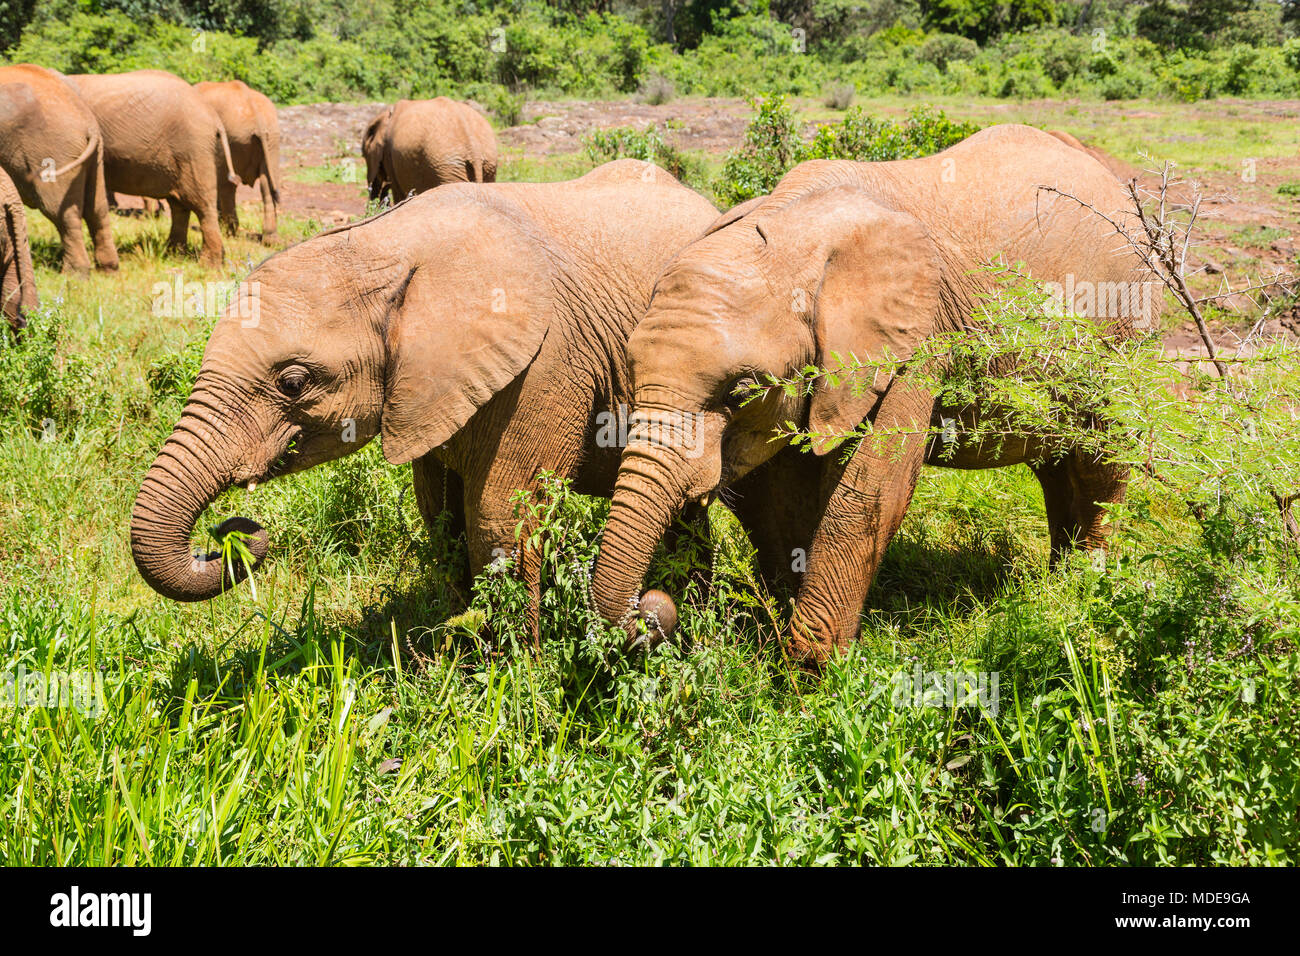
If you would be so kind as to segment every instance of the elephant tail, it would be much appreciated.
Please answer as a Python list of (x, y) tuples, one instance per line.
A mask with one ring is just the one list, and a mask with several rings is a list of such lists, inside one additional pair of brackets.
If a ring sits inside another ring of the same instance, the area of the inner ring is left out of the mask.
[(74, 160), (62, 167), (55, 170), (54, 175), (56, 179), (85, 163), (92, 154), (96, 154), (100, 146), (101, 138), (98, 129), (92, 129), (89, 135), (88, 142), (80, 155)]
[(234, 170), (234, 166), (229, 147), (228, 138), (223, 124), (218, 121), (218, 133), (226, 165), (227, 173), (227, 178), (230, 183), (238, 185), (240, 181)]

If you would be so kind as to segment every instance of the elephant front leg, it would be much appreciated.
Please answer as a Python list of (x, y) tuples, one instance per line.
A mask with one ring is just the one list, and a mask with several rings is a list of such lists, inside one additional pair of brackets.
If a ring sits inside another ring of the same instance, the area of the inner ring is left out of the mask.
[(827, 464), (825, 459), (787, 448), (731, 486), (735, 503), (732, 508), (753, 544), (764, 587), (783, 603), (795, 594), (807, 570), (809, 550), (814, 533), (822, 517), (824, 501), (820, 490)]
[(874, 421), (880, 440), (862, 439), (846, 464), (826, 467), (823, 492), (827, 503), (808, 550), (807, 569), (800, 586), (786, 638), (791, 655), (799, 664), (821, 666), (837, 648), (845, 648), (859, 633), (861, 610), (885, 552), (907, 512), (922, 465), (933, 398), (929, 393), (898, 380), (888, 390)]
[[(463, 483), (459, 475), (449, 469), (431, 453), (412, 462), (413, 488), (418, 508), (431, 537), (440, 531), (443, 521), (447, 522), (445, 530), (454, 543), (466, 534), (466, 526)], [(472, 577), (467, 563), (452, 578), (461, 588), (465, 596), (469, 595), (472, 585)]]

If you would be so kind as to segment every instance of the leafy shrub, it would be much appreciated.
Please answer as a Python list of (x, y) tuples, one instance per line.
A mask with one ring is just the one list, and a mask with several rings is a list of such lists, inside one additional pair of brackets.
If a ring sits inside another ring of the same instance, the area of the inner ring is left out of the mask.
[(29, 317), (29, 324), (17, 341), (5, 322), (0, 333), (0, 416), (29, 428), (48, 432), (51, 426), (67, 427), (109, 405), (105, 372), (84, 355), (68, 352), (63, 346), (63, 318), (60, 306), (42, 306)]
[(640, 130), (629, 126), (590, 131), (583, 138), (583, 144), (593, 162), (599, 164), (622, 158), (638, 159), (659, 165), (684, 183), (689, 183), (698, 177), (701, 168), (699, 162), (685, 154), (668, 142), (662, 129), (653, 123)]
[(835, 87), (828, 93), (824, 101), (828, 108), (842, 111), (848, 109), (856, 93), (855, 87), (851, 84), (844, 84)]
[(673, 100), (675, 93), (675, 89), (672, 81), (658, 73), (651, 72), (641, 84), (638, 92), (640, 100), (649, 105), (661, 105)]
[(972, 60), (979, 52), (979, 47), (976, 42), (966, 37), (947, 33), (936, 33), (927, 38), (916, 51), (916, 58), (930, 64), (945, 72), (951, 62)]
[(729, 154), (714, 189), (721, 203), (729, 206), (766, 193), (796, 164), (813, 159), (845, 159), (874, 162), (928, 156), (964, 139), (979, 128), (976, 124), (950, 121), (943, 112), (926, 107), (915, 108), (904, 121), (878, 120), (867, 116), (860, 107), (852, 109), (841, 122), (819, 126), (808, 142), (783, 96), (753, 102), (756, 114), (747, 127), (741, 147)]

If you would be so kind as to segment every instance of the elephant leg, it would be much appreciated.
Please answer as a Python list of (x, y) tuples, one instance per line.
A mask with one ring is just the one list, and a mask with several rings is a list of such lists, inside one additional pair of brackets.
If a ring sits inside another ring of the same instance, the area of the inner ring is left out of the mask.
[(873, 422), (884, 434), (878, 444), (862, 439), (846, 464), (828, 464), (823, 483), (826, 504), (809, 549), (807, 569), (799, 590), (787, 637), (792, 657), (803, 664), (819, 665), (858, 635), (861, 609), (886, 549), (900, 525), (909, 506), (924, 459), (926, 434), (934, 402), (931, 394), (897, 379), (887, 392)]
[[(448, 515), (447, 531), (454, 542), (466, 534), (466, 526), (463, 483), (459, 475), (449, 469), (430, 453), (412, 462), (413, 487), (418, 508), (431, 536), (437, 531), (444, 512)], [(467, 595), (473, 585), (467, 564), (455, 579)]]
[[(222, 266), (224, 257), (223, 242), (216, 201), (208, 200), (203, 205), (195, 207), (203, 242), (200, 257), (200, 264), (205, 267), (217, 269)], [(233, 189), (233, 184), (225, 184)]]
[(257, 182), (261, 193), (263, 206), (263, 223), (261, 239), (264, 243), (276, 235), (278, 223), (276, 207), (270, 185), (269, 178), (264, 171), (258, 178)]
[(784, 601), (795, 594), (806, 571), (810, 546), (823, 512), (823, 498), (819, 492), (826, 464), (825, 459), (792, 450), (784, 450), (733, 485), (734, 511), (755, 548), (758, 566), (765, 587), (779, 600)]
[(227, 235), (234, 236), (238, 235), (238, 217), (236, 199), (237, 185), (228, 181), (224, 176), (218, 180), (217, 193), (217, 208), (220, 227)]
[(1127, 469), (1072, 450), (1060, 459), (1046, 461), (1030, 466), (1043, 490), (1051, 544), (1050, 565), (1056, 566), (1070, 549), (1080, 546), (1091, 549), (1104, 547), (1107, 534), (1104, 505), (1122, 502), (1126, 493)]
[[(477, 577), (487, 566), (500, 559), (514, 559), (515, 575), (525, 584), (526, 594), (525, 629), (535, 651), (540, 649), (540, 622), (539, 618), (541, 563), (540, 554), (525, 545), (527, 538), (534, 529), (530, 523), (524, 523), (519, 539), (514, 532), (519, 521), (510, 502), (511, 491), (493, 484), (492, 492), (481, 486), (477, 490), (467, 483), (465, 504), (466, 532), (471, 577)], [(523, 482), (522, 486), (527, 487), (534, 482)]]
[(81, 208), (74, 195), (68, 195), (65, 199), (55, 222), (63, 248), (63, 271), (75, 273), (82, 276), (88, 275), (91, 265), (85, 246), (85, 239), (83, 233)]
[(116, 271), (120, 265), (112, 230), (112, 218), (109, 207), (107, 192), (102, 166), (96, 165), (83, 171), (85, 178), (82, 190), (84, 198), (83, 207), (86, 220), (90, 228), (96, 265), (101, 270)]
[(176, 198), (168, 198), (168, 203), (171, 215), (170, 229), (167, 247), (170, 252), (183, 255), (188, 251), (188, 234), (191, 211), (190, 207), (182, 201)]

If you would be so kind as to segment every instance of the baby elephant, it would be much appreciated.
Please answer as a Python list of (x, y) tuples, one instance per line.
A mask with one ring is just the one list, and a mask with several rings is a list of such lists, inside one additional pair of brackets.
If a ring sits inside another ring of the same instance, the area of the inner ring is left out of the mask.
[[(1075, 311), (1100, 318), (1120, 337), (1151, 321), (1160, 304), (1145, 265), (1089, 207), (1121, 221), (1133, 216), (1123, 187), (1097, 160), (1036, 129), (1012, 125), (989, 128), (930, 158), (885, 163), (808, 162), (791, 171), (769, 196), (739, 208), (679, 254), (658, 282), (649, 310), (627, 344), (639, 429), (628, 437), (593, 582), (593, 595), (604, 617), (620, 621), (639, 590), (653, 549), (672, 516), (686, 504), (729, 489), (743, 522), (764, 532), (755, 542), (766, 578), (788, 577), (797, 558), (798, 592), (787, 641), (795, 657), (817, 663), (855, 636), (867, 590), (908, 506), (923, 461), (971, 469), (1029, 463), (1044, 489), (1053, 555), (1076, 544), (1100, 547), (1104, 534), (1102, 504), (1122, 499), (1126, 474), (1082, 449), (1060, 447), (1029, 434), (991, 447), (959, 442), (952, 457), (935, 456), (923, 433), (941, 417), (970, 423), (981, 408), (937, 408), (935, 396), (904, 368), (896, 374), (821, 376), (810, 391), (775, 392), (743, 405), (747, 385), (792, 377), (808, 365), (841, 372), (849, 358), (906, 360), (929, 336), (966, 327), (978, 302), (980, 267), (1001, 256), (1040, 280), (1076, 290)], [(783, 423), (796, 422), (814, 436), (844, 436), (866, 420), (893, 433), (883, 448), (865, 440), (850, 451), (816, 440), (813, 454), (798, 454), (773, 437)], [(1115, 314), (1086, 311), (1087, 290), (1124, 289)], [(688, 448), (668, 439), (685, 423), (695, 439)], [(1079, 201), (1039, 189), (1054, 185)]]
[(387, 194), (399, 200), (451, 182), (495, 182), (497, 169), (497, 151), (494, 133), (488, 121), (471, 106), (444, 97), (428, 100), (402, 100), (380, 113), (369, 125), (363, 137), (362, 150), (366, 162), (370, 199), (378, 199)]
[[(213, 331), (189, 403), (138, 492), (131, 523), (131, 548), (144, 580), (166, 597), (188, 601), (211, 598), (233, 584), (216, 555), (192, 558), (190, 538), (200, 512), (231, 485), (247, 487), (351, 453), (380, 434), (386, 459), (395, 464), (411, 462), (420, 511), (432, 523), (446, 507), (466, 533), (472, 573), (518, 547), (512, 491), (535, 488), (543, 469), (572, 480), (577, 492), (609, 496), (618, 469), (619, 448), (596, 440), (601, 416), (628, 403), (625, 339), (647, 305), (654, 280), (672, 254), (705, 229), (717, 214), (708, 202), (653, 165), (625, 159), (605, 165), (575, 181), (545, 184), (456, 184), (413, 198), (378, 216), (322, 234), (269, 258), (248, 276), (241, 299), (226, 310)], [(519, 568), (533, 595), (530, 625), (536, 640), (540, 557), (524, 549)], [(260, 561), (268, 548), (265, 532), (248, 519), (235, 518), (227, 527), (256, 534), (253, 550)]]
[(93, 113), (103, 134), (104, 166), (109, 191), (167, 200), (172, 214), (168, 248), (183, 252), (188, 243), (188, 224), (192, 212), (197, 217), (203, 240), (201, 260), (205, 266), (220, 267), (224, 255), (218, 216), (233, 218), (236, 180), (226, 133), (218, 115), (192, 86), (175, 75), (160, 70), (141, 70), (127, 73), (98, 75), (80, 74), (69, 78)]
[(37, 308), (38, 304), (23, 204), (16, 188), (6, 173), (0, 168), (0, 311), (16, 333), (26, 326), (26, 315)]

